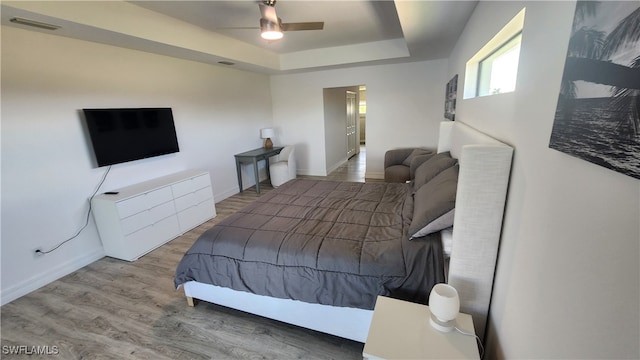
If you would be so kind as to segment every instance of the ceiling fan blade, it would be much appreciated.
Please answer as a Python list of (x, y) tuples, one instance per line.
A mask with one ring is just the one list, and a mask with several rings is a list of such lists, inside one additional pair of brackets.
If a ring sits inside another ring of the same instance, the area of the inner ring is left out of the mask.
[(224, 27), (216, 28), (216, 30), (249, 30), (249, 29), (253, 30), (260, 29), (260, 27), (254, 26), (252, 27)]
[(324, 21), (317, 21), (315, 22), (310, 22), (288, 23), (283, 23), (279, 26), (282, 26), (282, 31), (289, 31), (312, 30), (322, 30), (324, 27)]
[(274, 7), (260, 3), (259, 5), (262, 17), (263, 18), (274, 23), (278, 23), (278, 18)]

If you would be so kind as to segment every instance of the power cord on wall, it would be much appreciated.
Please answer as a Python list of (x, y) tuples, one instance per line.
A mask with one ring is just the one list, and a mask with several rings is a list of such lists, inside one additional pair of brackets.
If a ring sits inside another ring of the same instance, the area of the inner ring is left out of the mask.
[(460, 333), (467, 336), (471, 336), (475, 337), (478, 344), (480, 348), (480, 359), (482, 359), (484, 354), (484, 348), (481, 340), (476, 334), (464, 331), (465, 330), (462, 330), (456, 326), (454, 326), (454, 329)]
[(89, 199), (89, 206), (86, 217), (84, 225), (71, 237), (65, 240), (49, 250), (42, 250), (38, 248), (35, 251), (36, 254), (48, 254), (56, 250), (63, 245), (68, 242), (78, 237), (80, 234), (88, 225), (92, 208), (92, 200), (98, 192), (101, 187), (105, 181), (110, 171), (112, 166), (110, 165), (107, 169), (97, 187)]

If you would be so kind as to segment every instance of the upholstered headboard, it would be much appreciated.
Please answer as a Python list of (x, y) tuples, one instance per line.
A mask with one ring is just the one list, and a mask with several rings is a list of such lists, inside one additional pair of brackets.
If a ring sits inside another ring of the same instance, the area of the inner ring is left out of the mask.
[(448, 283), (456, 288), (460, 296), (461, 311), (472, 315), (477, 335), (483, 340), (488, 315), (500, 237), (513, 153), (513, 148), (458, 121), (446, 121), (441, 123), (438, 148), (438, 152), (450, 151), (452, 156), (458, 159), (460, 168), (457, 191), (453, 233), (453, 241), (448, 272)]

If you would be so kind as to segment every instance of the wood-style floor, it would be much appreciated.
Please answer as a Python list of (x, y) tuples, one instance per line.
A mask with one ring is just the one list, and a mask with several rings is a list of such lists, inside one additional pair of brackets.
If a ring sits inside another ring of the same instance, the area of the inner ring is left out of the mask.
[[(1, 310), (1, 336), (0, 359), (22, 358), (97, 359), (361, 359), (363, 344), (278, 322), (200, 301), (195, 307), (188, 307), (183, 292), (174, 288), (173, 277), (176, 266), (184, 253), (203, 231), (257, 198), (254, 187), (216, 204), (217, 217), (133, 262), (122, 261), (106, 257), (46, 286), (3, 306)], [(364, 151), (323, 179), (364, 181)], [(266, 183), (260, 185), (262, 194), (273, 189)], [(22, 354), (9, 354), (15, 350)]]

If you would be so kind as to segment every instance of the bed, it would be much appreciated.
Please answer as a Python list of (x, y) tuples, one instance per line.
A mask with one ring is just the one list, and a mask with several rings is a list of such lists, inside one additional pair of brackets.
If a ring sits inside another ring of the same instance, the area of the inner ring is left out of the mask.
[(462, 311), (473, 316), (477, 334), (483, 338), (487, 317), (512, 157), (512, 148), (459, 122), (442, 122), (436, 162), (448, 164), (435, 172), (431, 169), (417, 175), (412, 183), (402, 184), (380, 183), (357, 183), (299, 179), (293, 180), (266, 194), (205, 232), (186, 253), (176, 269), (175, 286), (183, 288), (190, 306), (198, 299), (361, 342), (366, 340), (376, 297), (382, 295), (426, 304), (431, 286), (445, 281), (454, 286), (460, 294)]

